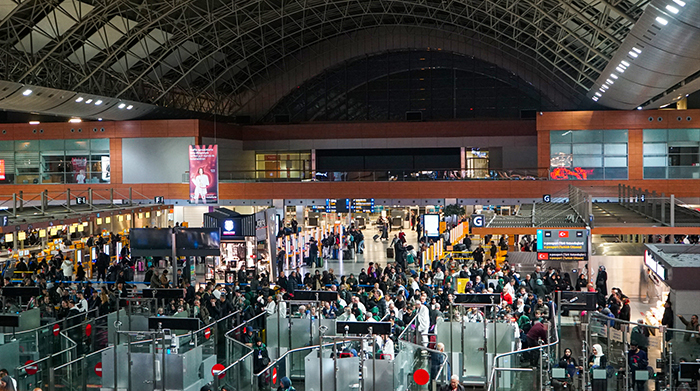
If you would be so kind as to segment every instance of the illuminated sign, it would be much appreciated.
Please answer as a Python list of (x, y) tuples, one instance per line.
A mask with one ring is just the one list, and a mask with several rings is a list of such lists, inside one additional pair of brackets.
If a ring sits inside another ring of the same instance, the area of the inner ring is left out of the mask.
[(580, 229), (576, 230), (561, 229), (545, 230), (539, 229), (537, 232), (537, 244), (538, 260), (542, 261), (549, 260), (572, 261), (582, 261), (588, 259), (588, 231)]
[(584, 169), (580, 167), (575, 167), (571, 168), (565, 167), (556, 167), (551, 169), (550, 174), (550, 179), (555, 180), (587, 180), (589, 175), (593, 174), (594, 169)]
[(440, 236), (439, 228), (440, 224), (440, 216), (437, 214), (426, 214), (423, 216), (424, 224), (424, 236), (428, 238), (436, 238)]
[(346, 213), (350, 211), (350, 199), (326, 199), (326, 213)]
[(6, 179), (5, 170), (5, 161), (4, 159), (0, 159), (0, 180), (4, 180)]
[(644, 257), (645, 261), (645, 265), (651, 270), (662, 280), (666, 280), (666, 269), (654, 258), (654, 254), (649, 251), (650, 250), (645, 250), (645, 255)]
[(352, 211), (357, 212), (365, 212), (374, 213), (374, 199), (353, 199), (351, 205)]
[(473, 226), (476, 227), (484, 227), (485, 225), (485, 216), (483, 215), (475, 215), (473, 218)]
[(235, 224), (239, 222), (234, 219), (227, 219), (223, 221), (222, 230), (222, 235), (227, 236), (236, 236), (237, 234), (237, 224)]

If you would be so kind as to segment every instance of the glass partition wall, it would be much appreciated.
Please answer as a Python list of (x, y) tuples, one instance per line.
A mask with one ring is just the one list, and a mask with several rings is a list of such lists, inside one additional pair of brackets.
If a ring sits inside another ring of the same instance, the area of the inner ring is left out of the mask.
[(4, 172), (0, 173), (0, 183), (30, 184), (49, 183), (75, 183), (79, 184), (98, 183), (110, 183), (111, 179), (110, 154), (110, 140), (106, 139), (43, 140), (26, 140), (0, 141), (0, 166), (4, 167)]

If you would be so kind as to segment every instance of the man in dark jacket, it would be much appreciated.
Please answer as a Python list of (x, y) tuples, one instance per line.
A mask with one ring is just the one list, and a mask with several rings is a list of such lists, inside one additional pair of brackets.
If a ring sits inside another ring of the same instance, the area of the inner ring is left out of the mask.
[(96, 260), (95, 266), (97, 270), (97, 275), (96, 280), (100, 280), (101, 277), (104, 282), (106, 278), (106, 272), (110, 262), (109, 256), (100, 250)]

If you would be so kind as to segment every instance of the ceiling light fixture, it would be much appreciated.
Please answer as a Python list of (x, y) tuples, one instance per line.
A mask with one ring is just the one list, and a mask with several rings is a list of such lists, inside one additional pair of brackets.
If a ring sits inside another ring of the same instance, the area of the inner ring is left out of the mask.
[(675, 3), (682, 7), (683, 7), (687, 4), (684, 1), (680, 0), (673, 0), (674, 2)]
[(609, 79), (608, 79), (607, 78), (606, 83), (611, 85), (615, 83), (611, 80)]
[(623, 60), (622, 62), (621, 60), (621, 65), (626, 66), (624, 67), (629, 67), (630, 65), (629, 63)]
[(643, 109), (642, 106), (638, 106), (637, 109), (638, 110), (642, 110)]
[(655, 19), (659, 24), (664, 25), (664, 26), (668, 24), (668, 21), (665, 19), (661, 17), (656, 17), (656, 19)]
[(616, 71), (618, 71), (620, 73), (624, 73), (624, 69), (623, 69), (620, 67), (616, 67)]
[(83, 101), (84, 99), (83, 97), (78, 97), (75, 101), (75, 102), (79, 103)]
[(599, 91), (603, 93), (605, 93), (605, 88), (604, 90), (601, 86), (601, 88), (599, 88)]
[(642, 51), (640, 51), (642, 50), (635, 47), (633, 47), (632, 50), (637, 53), (640, 54), (641, 54)]
[(598, 97), (592, 97), (592, 100), (597, 102), (598, 101)]
[(127, 110), (131, 110), (133, 107), (133, 105), (128, 105), (126, 108)]
[(610, 88), (606, 85), (604, 84), (600, 87), (603, 88), (606, 90)]
[(674, 7), (670, 5), (667, 5), (666, 8), (668, 11), (674, 14), (677, 14), (679, 12), (678, 8)]
[(122, 103), (117, 106), (119, 107), (117, 108), (122, 109), (126, 107), (126, 104), (124, 103)]
[(101, 100), (97, 100), (95, 103), (96, 106), (98, 106), (102, 104), (104, 102)]
[(83, 121), (79, 118), (72, 118), (67, 122), (72, 123), (80, 123)]
[(22, 92), (23, 96), (27, 96), (31, 95), (33, 91), (30, 89), (26, 89), (23, 93)]
[(92, 102), (93, 100), (92, 99), (88, 99), (84, 102), (87, 104), (93, 103)]
[(40, 123), (40, 121), (29, 121), (29, 124), (32, 125), (39, 125)]
[(614, 74), (610, 74), (610, 77), (617, 80), (618, 78), (618, 76)]
[(98, 121), (102, 121), (103, 119), (102, 118), (98, 118)]
[(628, 53), (631, 57), (636, 58), (638, 57), (638, 54), (636, 52), (632, 51), (631, 51)]
[(595, 92), (595, 95), (599, 96), (598, 97), (602, 96), (600, 92)]

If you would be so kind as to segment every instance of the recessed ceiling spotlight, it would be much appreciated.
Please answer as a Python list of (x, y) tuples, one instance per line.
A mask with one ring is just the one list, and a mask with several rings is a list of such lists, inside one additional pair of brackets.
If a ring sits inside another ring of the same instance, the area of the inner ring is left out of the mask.
[(623, 69), (620, 67), (616, 67), (616, 71), (618, 71), (620, 73), (624, 73), (624, 69)]
[(83, 101), (84, 99), (83, 97), (78, 97), (75, 101), (75, 102), (79, 103)]
[(95, 103), (96, 106), (98, 106), (102, 104), (104, 102), (101, 100), (97, 100)]
[(27, 96), (31, 95), (33, 91), (30, 89), (26, 89), (23, 93), (22, 92), (23, 96)]
[(640, 51), (642, 50), (635, 47), (633, 47), (632, 50), (637, 53), (640, 54), (641, 54), (642, 51)]
[(610, 88), (606, 85), (604, 84), (600, 87), (603, 88), (606, 90)]
[(117, 108), (122, 109), (126, 107), (126, 104), (124, 103), (122, 103), (117, 106), (119, 107)]
[(126, 108), (127, 110), (131, 110), (133, 107), (133, 105), (128, 105)]
[(615, 83), (611, 80), (609, 78), (608, 80), (607, 78), (606, 83), (607, 83), (611, 85)]
[(629, 51), (629, 53), (628, 53), (631, 57), (636, 58), (638, 57), (638, 54), (637, 53), (633, 51)]
[(687, 4), (684, 1), (680, 0), (673, 0), (675, 3), (682, 7), (683, 7)]
[(29, 121), (29, 124), (32, 125), (39, 125), (40, 123), (40, 121)]
[(599, 96), (598, 97), (602, 96), (600, 92), (595, 92), (595, 95)]
[(618, 79), (618, 76), (614, 74), (610, 74), (610, 77), (614, 79)]
[(98, 118), (98, 121), (102, 121), (103, 119), (102, 118)]
[(677, 14), (679, 12), (678, 8), (674, 7), (670, 5), (667, 5), (665, 9), (674, 14)]
[(621, 65), (626, 66), (624, 67), (629, 67), (630, 65), (629, 63), (623, 60), (622, 62), (621, 60)]
[(665, 19), (661, 17), (656, 17), (656, 19), (655, 19), (659, 24), (664, 25), (664, 26), (668, 24), (668, 21)]
[(643, 109), (642, 106), (638, 106), (637, 109), (638, 110), (642, 110)]
[(92, 99), (88, 99), (84, 102), (87, 104), (93, 103), (92, 102), (93, 100)]
[(72, 123), (80, 123), (83, 121), (79, 118), (72, 118), (67, 122)]

